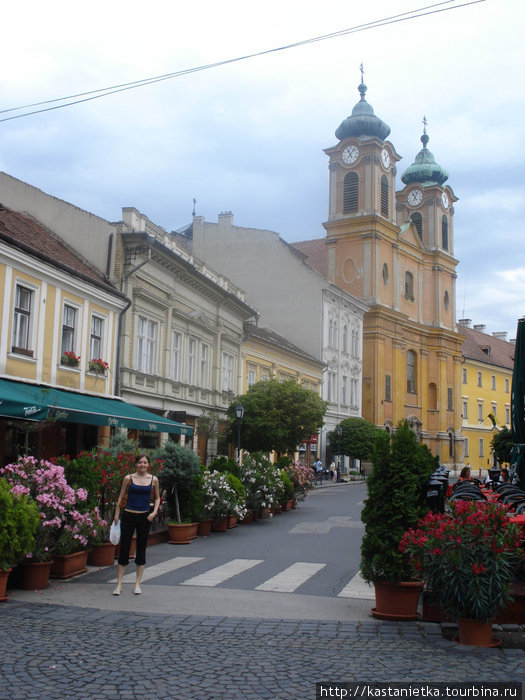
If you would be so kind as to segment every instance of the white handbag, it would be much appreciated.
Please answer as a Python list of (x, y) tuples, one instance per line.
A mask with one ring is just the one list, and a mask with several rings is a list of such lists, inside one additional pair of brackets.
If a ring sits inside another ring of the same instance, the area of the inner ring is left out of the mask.
[(121, 531), (120, 520), (117, 524), (113, 521), (110, 528), (109, 539), (112, 544), (117, 545), (119, 544), (121, 535)]

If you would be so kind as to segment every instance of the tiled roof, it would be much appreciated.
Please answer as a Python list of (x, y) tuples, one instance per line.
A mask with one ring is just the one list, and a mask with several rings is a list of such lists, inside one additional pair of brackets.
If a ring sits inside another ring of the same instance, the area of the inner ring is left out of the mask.
[(513, 370), (515, 348), (514, 344), (472, 328), (459, 324), (458, 323), (457, 328), (458, 333), (466, 337), (462, 347), (462, 353), (465, 358)]
[(99, 286), (103, 286), (121, 295), (119, 291), (94, 267), (68, 246), (57, 236), (29, 216), (10, 209), (0, 203), (0, 239), (11, 245), (19, 247), (29, 254), (65, 269)]
[(247, 323), (245, 326), (245, 338), (249, 338), (253, 337), (285, 350), (293, 353), (316, 363), (323, 364), (320, 360), (310, 355), (303, 350), (286, 339), (268, 327), (257, 327), (252, 324)]
[(321, 238), (319, 239), (315, 239), (302, 241), (291, 243), (291, 246), (295, 248), (307, 257), (306, 262), (307, 264), (326, 278), (328, 277), (327, 251), (326, 238)]

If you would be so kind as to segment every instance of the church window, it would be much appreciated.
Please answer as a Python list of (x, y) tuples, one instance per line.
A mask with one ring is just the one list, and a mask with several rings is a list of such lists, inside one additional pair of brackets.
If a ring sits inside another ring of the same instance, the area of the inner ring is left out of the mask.
[(448, 250), (448, 222), (447, 218), (444, 214), (442, 217), (442, 246), (443, 250)]
[(388, 285), (389, 281), (389, 269), (387, 263), (383, 263), (382, 273), (383, 281), (386, 287)]
[(448, 310), (450, 305), (450, 300), (449, 296), (448, 291), (445, 291), (444, 296), (444, 306), (446, 310)]
[(386, 176), (382, 174), (381, 181), (381, 214), (387, 218), (389, 214), (389, 189), (388, 180)]
[(412, 393), (416, 393), (416, 353), (412, 350), (407, 351), (407, 392)]
[(411, 272), (407, 271), (405, 274), (405, 299), (408, 301), (414, 301), (414, 278)]
[(413, 212), (410, 216), (411, 223), (414, 225), (419, 236), (421, 241), (423, 237), (423, 219), (422, 214), (418, 212)]
[(391, 401), (391, 375), (387, 374), (385, 376), (385, 400), (387, 401)]
[(358, 175), (354, 172), (348, 172), (344, 179), (344, 202), (343, 213), (358, 212)]
[(448, 389), (447, 387), (447, 410), (452, 412), (453, 408), (453, 389), (449, 387)]

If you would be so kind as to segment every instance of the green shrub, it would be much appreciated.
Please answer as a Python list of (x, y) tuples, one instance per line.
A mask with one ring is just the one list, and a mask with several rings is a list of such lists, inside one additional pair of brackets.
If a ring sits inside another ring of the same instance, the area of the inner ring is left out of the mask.
[(26, 495), (19, 495), (13, 494), (11, 488), (5, 479), (0, 479), (0, 569), (5, 571), (22, 560), (26, 554), (31, 552), (35, 543), (35, 535), (40, 518), (36, 503)]
[(239, 465), (235, 459), (224, 456), (220, 456), (213, 459), (209, 467), (209, 471), (217, 471), (221, 473), (231, 473), (240, 479), (241, 473), (241, 469)]

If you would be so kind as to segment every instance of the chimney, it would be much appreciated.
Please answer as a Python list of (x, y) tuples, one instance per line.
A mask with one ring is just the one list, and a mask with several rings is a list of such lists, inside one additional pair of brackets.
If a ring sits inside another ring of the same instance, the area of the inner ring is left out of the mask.
[(475, 324), (473, 327), (474, 330), (481, 332), (485, 332), (486, 326), (485, 324)]
[(459, 319), (458, 321), (458, 325), (470, 328), (471, 320), (472, 319)]
[(494, 337), (500, 340), (507, 342), (507, 332), (494, 332), (492, 333), (493, 337)]
[(233, 224), (233, 211), (223, 211), (218, 216), (218, 222), (219, 228), (224, 229), (230, 229)]

